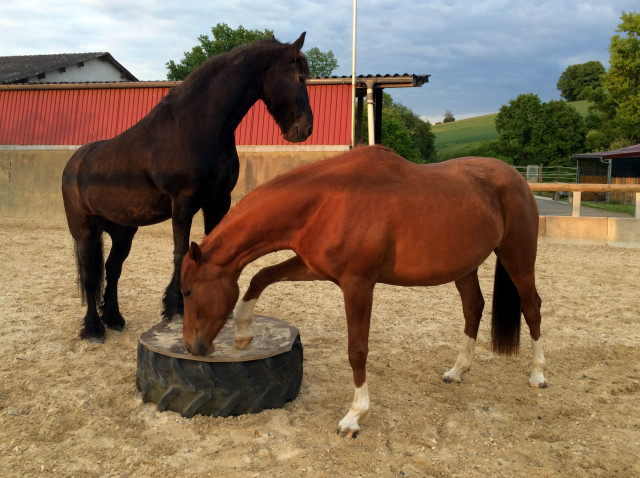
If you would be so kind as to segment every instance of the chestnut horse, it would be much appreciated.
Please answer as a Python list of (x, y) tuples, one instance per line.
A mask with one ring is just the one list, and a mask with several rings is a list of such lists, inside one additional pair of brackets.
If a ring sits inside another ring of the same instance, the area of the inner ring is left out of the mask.
[(199, 245), (192, 243), (181, 270), (184, 301), (183, 339), (186, 347), (193, 355), (207, 355), (213, 351), (213, 341), (233, 309), (239, 295), (237, 279), (245, 266), (256, 258), (277, 250), (289, 249), (297, 253), (293, 258), (260, 271), (251, 281), (250, 286), (235, 311), (236, 347), (241, 348), (250, 343), (252, 311), (263, 289), (277, 281), (330, 280), (342, 288), (348, 327), (348, 354), (356, 389), (350, 410), (338, 425), (340, 435), (355, 437), (370, 408), (366, 377), (368, 339), (374, 287), (377, 282), (403, 286), (433, 286), (454, 281), (461, 297), (465, 322), (463, 339), (456, 362), (444, 375), (445, 382), (460, 382), (462, 373), (469, 370), (484, 304), (476, 270), (494, 250), (497, 256), (492, 313), (492, 345), (495, 352), (510, 354), (518, 352), (522, 311), (529, 328), (533, 346), (533, 370), (528, 383), (535, 387), (546, 387), (543, 371), (545, 361), (540, 341), (541, 301), (536, 290), (534, 272), (537, 244), (538, 208), (526, 182), (516, 170), (500, 160), (488, 158), (460, 158), (437, 164), (416, 165), (381, 147), (358, 147), (347, 153), (287, 172), (248, 194)]
[[(172, 219), (174, 248), (173, 259), (173, 276), (163, 298), (163, 317), (168, 320), (183, 315), (183, 302), (180, 286), (180, 265), (189, 245), (189, 234), (194, 214), (203, 209), (205, 233), (209, 233), (229, 210), (232, 190), (238, 180), (239, 164), (234, 135), (235, 129), (253, 104), (261, 98), (288, 141), (302, 142), (311, 134), (313, 119), (306, 87), (310, 67), (301, 51), (305, 36), (304, 32), (294, 44), (284, 44), (272, 39), (244, 46), (207, 60), (169, 93), (140, 121), (114, 139), (91, 143), (82, 147), (71, 157), (64, 170), (62, 180), (63, 199), (69, 228), (75, 242), (79, 281), (87, 309), (80, 337), (104, 341), (105, 326), (121, 331), (125, 322), (120, 312), (117, 297), (117, 283), (138, 227)], [(111, 236), (112, 246), (105, 265), (102, 253), (102, 235), (105, 231)], [(101, 287), (106, 268), (106, 288)], [(102, 299), (101, 316), (96, 311)]]

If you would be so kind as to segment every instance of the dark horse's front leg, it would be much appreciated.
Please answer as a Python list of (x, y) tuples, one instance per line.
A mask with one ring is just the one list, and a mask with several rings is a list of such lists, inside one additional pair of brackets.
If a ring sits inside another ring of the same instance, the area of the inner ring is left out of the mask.
[(162, 315), (164, 320), (182, 320), (183, 312), (183, 299), (180, 286), (180, 277), (182, 260), (189, 247), (189, 238), (193, 215), (197, 212), (197, 208), (190, 207), (190, 201), (182, 200), (183, 201), (175, 200), (173, 208), (172, 220), (173, 238), (174, 242), (173, 263), (174, 268), (172, 278), (165, 292), (163, 299), (163, 308)]
[[(180, 286), (180, 277), (182, 260), (189, 247), (189, 237), (193, 216), (199, 208), (193, 206), (191, 201), (182, 201), (182, 205), (177, 199), (174, 203), (174, 210), (172, 218), (174, 245), (174, 271), (171, 281), (166, 290), (163, 299), (163, 320), (181, 320), (183, 315), (183, 299)], [(209, 233), (220, 221), (230, 208), (231, 198), (230, 194), (225, 194), (222, 200), (213, 200), (202, 205), (205, 225), (205, 234)]]

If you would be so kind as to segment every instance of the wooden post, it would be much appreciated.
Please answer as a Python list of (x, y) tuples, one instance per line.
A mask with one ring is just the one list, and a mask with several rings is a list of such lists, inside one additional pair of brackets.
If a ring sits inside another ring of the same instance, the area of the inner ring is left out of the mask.
[(572, 194), (572, 217), (580, 217), (581, 197), (581, 191), (574, 191)]
[(357, 108), (356, 133), (356, 137), (354, 146), (363, 142), (363, 109), (364, 99), (361, 95), (357, 97), (358, 102), (357, 103)]
[(636, 192), (635, 195), (635, 208), (634, 215), (635, 219), (636, 219), (640, 220), (640, 192)]
[(375, 145), (375, 128), (374, 121), (375, 115), (374, 104), (373, 85), (373, 81), (365, 83), (367, 84), (367, 103), (368, 125), (368, 145)]
[(383, 90), (378, 88), (379, 89), (374, 89), (375, 115), (375, 122), (374, 126), (375, 136), (375, 144), (381, 144), (382, 124), (383, 102)]

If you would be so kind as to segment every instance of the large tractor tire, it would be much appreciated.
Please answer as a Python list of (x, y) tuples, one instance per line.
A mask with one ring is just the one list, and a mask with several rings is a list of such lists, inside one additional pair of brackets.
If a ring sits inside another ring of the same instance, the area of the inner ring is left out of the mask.
[(182, 324), (162, 322), (141, 336), (138, 346), (136, 385), (141, 392), (143, 401), (156, 403), (159, 411), (172, 410), (190, 418), (197, 414), (224, 417), (249, 413), (256, 413), (268, 408), (280, 408), (297, 397), (301, 386), (303, 370), (303, 350), (298, 330), (290, 324), (270, 317), (256, 316), (254, 320), (255, 338), (245, 350), (233, 349), (233, 330), (232, 319), (227, 323), (214, 342), (216, 350), (210, 357), (194, 357), (186, 350), (182, 341)]

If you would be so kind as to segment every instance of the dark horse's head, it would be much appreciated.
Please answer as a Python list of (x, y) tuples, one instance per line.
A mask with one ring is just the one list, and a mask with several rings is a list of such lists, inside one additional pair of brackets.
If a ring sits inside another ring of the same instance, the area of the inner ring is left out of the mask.
[(312, 132), (313, 124), (313, 116), (309, 102), (306, 81), (310, 75), (308, 63), (301, 50), (306, 33), (302, 33), (300, 37), (291, 45), (282, 45), (285, 49), (282, 56), (270, 67), (265, 76), (261, 98), (266, 105), (268, 110), (279, 126), (285, 139), (292, 142), (301, 142), (306, 140)]

